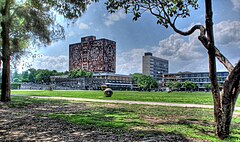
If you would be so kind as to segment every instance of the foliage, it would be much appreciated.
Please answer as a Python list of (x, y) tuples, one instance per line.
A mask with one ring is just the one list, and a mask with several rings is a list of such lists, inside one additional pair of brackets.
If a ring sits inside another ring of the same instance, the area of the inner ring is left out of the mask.
[(14, 82), (24, 82), (41, 83), (49, 83), (50, 81), (50, 76), (55, 76), (66, 75), (66, 74), (62, 72), (58, 72), (55, 70), (51, 71), (46, 69), (45, 70), (41, 69), (35, 70), (37, 69), (32, 68), (31, 69), (27, 69), (29, 70), (22, 72), (24, 73), (19, 74), (16, 72), (13, 74)]
[(135, 82), (138, 86), (140, 88), (144, 89), (144, 90), (157, 88), (158, 86), (158, 85), (157, 81), (150, 76), (145, 75), (137, 73), (135, 73), (131, 75), (133, 78), (134, 84)]
[[(125, 13), (132, 13), (133, 15), (133, 20), (138, 20), (144, 12), (148, 11), (154, 16), (157, 18), (157, 24), (159, 24), (165, 26), (166, 28), (170, 25), (175, 23), (176, 17), (186, 18), (186, 17), (190, 16), (190, 10), (199, 8), (198, 7), (197, 0), (179, 0), (181, 1), (175, 0), (165, 0), (161, 1), (155, 0), (151, 1), (147, 0), (108, 0), (106, 3), (108, 11), (111, 13), (113, 13), (122, 8), (123, 9), (125, 10)], [(172, 18), (174, 21), (172, 24), (170, 21)]]
[(197, 88), (197, 85), (194, 83), (190, 81), (185, 81), (182, 86), (184, 86), (182, 87), (186, 89), (186, 91), (190, 91)]
[(204, 88), (209, 89), (207, 90), (211, 89), (211, 84), (207, 83), (209, 84), (204, 84)]
[(65, 0), (59, 0), (55, 1), (51, 0), (0, 0), (0, 21), (1, 25), (0, 28), (1, 36), (0, 40), (1, 46), (0, 45), (1, 51), (0, 56), (3, 63), (2, 74), (2, 84), (3, 86), (1, 90), (1, 101), (6, 102), (11, 101), (10, 92), (10, 61), (17, 60), (20, 58), (25, 49), (34, 45), (40, 46), (44, 46), (48, 45), (53, 41), (61, 40), (65, 38), (64, 33), (64, 28), (60, 24), (56, 22), (56, 16), (61, 15), (67, 19), (75, 19), (80, 17), (84, 11), (86, 11), (88, 5), (99, 0), (85, 0), (81, 1)]
[(179, 90), (183, 85), (183, 83), (179, 82), (168, 81), (167, 83), (166, 81), (166, 86), (170, 88), (172, 90), (176, 89)]
[(92, 77), (93, 75), (93, 73), (91, 72), (86, 71), (79, 69), (73, 69), (75, 70), (71, 70), (69, 73), (69, 77), (72, 78), (87, 77)]

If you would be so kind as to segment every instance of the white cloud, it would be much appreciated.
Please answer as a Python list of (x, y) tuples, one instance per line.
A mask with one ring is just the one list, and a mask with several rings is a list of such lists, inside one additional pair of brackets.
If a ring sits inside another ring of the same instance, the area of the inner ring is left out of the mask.
[(231, 0), (232, 4), (233, 4), (233, 8), (235, 11), (239, 11), (240, 9), (240, 0)]
[(39, 69), (46, 69), (51, 70), (64, 71), (68, 70), (68, 57), (66, 56), (62, 56), (63, 55), (59, 56), (43, 56), (39, 58), (36, 58), (34, 62), (34, 68)]
[[(208, 59), (207, 50), (203, 46), (198, 39), (199, 32), (196, 32), (188, 37), (184, 37), (180, 35), (176, 34), (172, 34), (167, 38), (160, 41), (158, 45), (151, 48), (148, 51), (152, 52), (154, 56), (169, 60), (170, 68), (170, 72), (189, 71), (208, 71)], [(239, 57), (240, 37), (240, 21), (224, 21), (214, 25), (216, 45), (229, 60), (234, 64), (240, 59)], [(117, 59), (118, 63), (117, 64), (117, 68), (118, 66), (117, 72), (122, 73), (129, 73), (142, 72), (142, 57), (146, 51), (145, 49), (141, 48), (137, 48), (131, 50), (128, 52), (121, 53)], [(217, 68), (221, 71), (226, 70), (220, 63), (216, 63), (218, 64)]]
[(68, 38), (76, 36), (76, 32), (71, 31), (66, 34), (66, 38)]
[(141, 73), (142, 71), (142, 67), (141, 69), (142, 63), (142, 57), (145, 51), (146, 53), (146, 50), (144, 49), (139, 49), (135, 48), (137, 49), (133, 49), (128, 52), (124, 52), (120, 53), (121, 54), (117, 56), (117, 73), (127, 74), (132, 73)]
[(238, 43), (236, 44), (240, 45), (240, 21), (223, 21), (219, 23), (214, 26), (215, 35), (216, 43), (217, 44), (221, 44), (225, 45), (233, 43)]
[(84, 30), (86, 30), (90, 28), (89, 25), (88, 25), (84, 23), (80, 23), (79, 25), (79, 29)]
[(112, 25), (116, 22), (122, 19), (125, 19), (126, 17), (126, 15), (124, 11), (122, 10), (120, 10), (115, 13), (109, 14), (106, 18), (105, 25), (108, 26)]

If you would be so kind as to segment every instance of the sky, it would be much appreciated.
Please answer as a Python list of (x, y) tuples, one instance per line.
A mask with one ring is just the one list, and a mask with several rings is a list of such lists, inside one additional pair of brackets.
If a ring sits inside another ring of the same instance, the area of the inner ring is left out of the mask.
[[(170, 28), (167, 29), (162, 26), (157, 24), (156, 18), (148, 13), (143, 14), (141, 18), (137, 21), (133, 21), (131, 13), (127, 15), (122, 11), (112, 14), (108, 13), (104, 4), (104, 0), (101, 0), (101, 2), (90, 5), (85, 13), (73, 23), (64, 19), (60, 16), (57, 17), (57, 21), (61, 23), (65, 28), (65, 40), (52, 43), (50, 46), (38, 48), (35, 52), (38, 56), (34, 59), (28, 58), (29, 61), (33, 62), (32, 67), (39, 69), (47, 69), (51, 70), (64, 71), (68, 70), (69, 58), (69, 44), (80, 42), (81, 37), (93, 35), (97, 37), (97, 39), (104, 38), (116, 41), (117, 45), (117, 58), (116, 73), (120, 74), (141, 73), (142, 71), (142, 57), (145, 52), (152, 52), (154, 56), (169, 60), (169, 72), (172, 73), (187, 71), (195, 72), (208, 71), (208, 59), (207, 50), (203, 47), (198, 39), (199, 32), (196, 32), (190, 36), (184, 37), (176, 33)], [(240, 58), (240, 0), (213, 0), (213, 14), (215, 43), (218, 49), (235, 65)], [(200, 8), (196, 11), (192, 11), (190, 17), (185, 19), (178, 19), (176, 24), (179, 29), (186, 30), (196, 24), (205, 24), (205, 12), (203, 0), (199, 0), (199, 4)], [(217, 67), (218, 71), (227, 71), (220, 63), (217, 63)]]

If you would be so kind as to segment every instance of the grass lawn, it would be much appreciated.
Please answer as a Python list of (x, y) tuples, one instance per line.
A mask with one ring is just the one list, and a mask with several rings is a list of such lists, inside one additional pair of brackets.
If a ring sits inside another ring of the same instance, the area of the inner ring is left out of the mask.
[[(173, 92), (169, 93), (165, 92), (147, 92), (127, 91), (114, 91), (114, 93), (112, 97), (104, 97), (103, 92), (101, 91), (14, 91), (10, 92), (13, 94), (17, 94), (35, 96), (40, 96), (63, 97), (84, 98), (95, 99), (116, 100), (123, 100), (136, 101), (157, 102), (181, 103), (196, 104), (206, 104), (211, 105), (213, 104), (212, 97), (211, 93), (199, 92), (191, 92), (193, 93), (185, 92)], [(240, 99), (238, 99), (237, 104), (237, 106), (240, 106)]]
[[(144, 105), (130, 105), (122, 104), (100, 103), (94, 103), (86, 103), (84, 108), (77, 112), (71, 113), (67, 113), (41, 114), (35, 117), (48, 117), (54, 119), (60, 119), (80, 126), (87, 129), (102, 129), (106, 131), (111, 131), (117, 134), (127, 132), (132, 135), (144, 138), (148, 137), (152, 137), (163, 136), (164, 139), (166, 135), (176, 135), (182, 138), (180, 140), (207, 141), (220, 141), (215, 137), (214, 132), (213, 111), (210, 109), (186, 108), (176, 107), (152, 106)], [(40, 99), (32, 99), (25, 97), (13, 97), (13, 100), (11, 104), (14, 107), (20, 107), (25, 105), (34, 104), (44, 103), (59, 104), (72, 104), (73, 102), (60, 101), (56, 100), (49, 101)], [(234, 116), (232, 124), (231, 132), (231, 136), (225, 141), (231, 142), (240, 141), (240, 121), (239, 114)], [(77, 108), (77, 103), (84, 103), (82, 102), (74, 102)]]

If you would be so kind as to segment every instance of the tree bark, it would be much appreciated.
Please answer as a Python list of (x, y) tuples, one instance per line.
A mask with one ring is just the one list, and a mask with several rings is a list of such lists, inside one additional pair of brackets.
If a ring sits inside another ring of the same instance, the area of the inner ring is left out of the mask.
[[(212, 86), (212, 92), (214, 103), (214, 114), (216, 125), (216, 134), (220, 139), (224, 139), (228, 137), (230, 132), (230, 126), (236, 101), (240, 90), (239, 84), (240, 74), (240, 60), (238, 63), (233, 69), (233, 67), (228, 60), (225, 60), (225, 56), (223, 59), (223, 57), (217, 49), (214, 44), (213, 26), (212, 17), (212, 4), (211, 0), (205, 0), (206, 10), (206, 23), (207, 39), (204, 39), (204, 38), (200, 36), (199, 38), (203, 44), (208, 50), (209, 60), (209, 73)], [(222, 95), (220, 96), (219, 88), (217, 80), (216, 71), (216, 55), (218, 58), (225, 66), (229, 71), (230, 72), (228, 77), (225, 81), (223, 85)], [(206, 43), (207, 40), (207, 45)]]
[(9, 0), (6, 0), (4, 9), (1, 10), (1, 13), (3, 17), (4, 17), (2, 22), (1, 23), (2, 30), (1, 34), (2, 42), (2, 60), (3, 64), (2, 73), (2, 78), (1, 95), (1, 101), (3, 102), (7, 102), (11, 101), (10, 94), (10, 86), (11, 88), (10, 81), (10, 45), (9, 28), (10, 24), (9, 19), (9, 8), (10, 4)]
[(225, 81), (223, 85), (222, 96), (222, 112), (220, 122), (222, 123), (218, 123), (217, 126), (217, 135), (220, 139), (224, 139), (228, 137), (230, 133), (230, 127), (233, 114), (235, 106), (236, 101), (240, 92), (239, 82), (240, 78), (240, 60), (237, 65), (235, 67), (230, 73)]
[(214, 38), (213, 31), (213, 27), (212, 16), (213, 18), (212, 9), (212, 4), (211, 0), (205, 0), (206, 10), (206, 24), (207, 38), (208, 42), (207, 45), (209, 60), (209, 76), (212, 86), (212, 92), (214, 103), (214, 114), (216, 123), (218, 123), (219, 118), (221, 113), (221, 104), (219, 88), (217, 80), (216, 69), (216, 64), (215, 51)]

